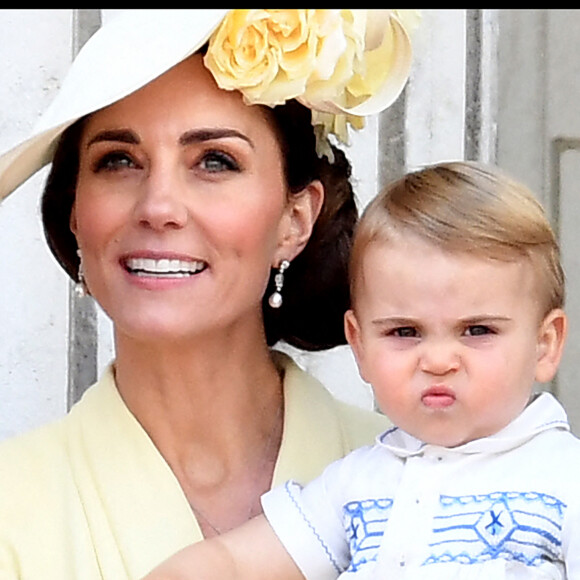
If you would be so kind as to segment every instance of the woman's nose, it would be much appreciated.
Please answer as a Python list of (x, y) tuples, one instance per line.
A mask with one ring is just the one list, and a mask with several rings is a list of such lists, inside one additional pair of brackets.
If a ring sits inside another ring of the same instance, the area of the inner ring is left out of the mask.
[(454, 342), (449, 340), (434, 340), (425, 342), (422, 349), (420, 363), (421, 370), (425, 372), (439, 376), (455, 372), (459, 369), (461, 362), (460, 354)]
[(187, 221), (188, 211), (185, 201), (183, 186), (175, 175), (171, 175), (169, 171), (158, 174), (152, 174), (142, 183), (135, 210), (136, 219), (140, 225), (154, 230), (175, 229), (183, 227)]

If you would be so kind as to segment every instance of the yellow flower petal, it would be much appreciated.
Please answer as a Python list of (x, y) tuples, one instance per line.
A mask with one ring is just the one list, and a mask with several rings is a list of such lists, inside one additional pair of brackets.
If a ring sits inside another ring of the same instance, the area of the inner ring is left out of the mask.
[(312, 109), (317, 138), (334, 134), (341, 141), (348, 142), (348, 126), (359, 129), (364, 125), (364, 115), (376, 113), (388, 107), (399, 95), (409, 75), (412, 51), (408, 32), (418, 24), (418, 12), (409, 10), (291, 9), (280, 10), (248, 10), (234, 9), (229, 12), (216, 32), (212, 35), (204, 61), (222, 89), (240, 91), (247, 102), (273, 106), (295, 98)]
[(354, 75), (346, 88), (353, 98), (354, 103), (346, 107), (341, 107), (343, 111), (360, 116), (377, 113), (385, 109), (393, 103), (402, 91), (410, 73), (412, 58), (412, 48), (410, 38), (405, 28), (399, 20), (392, 13), (389, 19), (390, 25), (384, 29), (383, 39), (379, 47), (364, 54), (364, 74)]

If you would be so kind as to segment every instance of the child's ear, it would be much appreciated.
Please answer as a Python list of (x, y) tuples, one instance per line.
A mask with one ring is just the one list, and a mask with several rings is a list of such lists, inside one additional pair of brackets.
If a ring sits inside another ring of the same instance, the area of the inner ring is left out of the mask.
[(364, 381), (369, 382), (366, 376), (365, 365), (364, 347), (362, 339), (360, 326), (353, 310), (349, 310), (345, 313), (344, 320), (345, 336), (353, 352), (361, 377)]
[(551, 381), (556, 374), (562, 355), (567, 333), (567, 318), (563, 310), (559, 309), (554, 309), (548, 313), (541, 324), (538, 335), (536, 370), (536, 380), (541, 383), (545, 383)]

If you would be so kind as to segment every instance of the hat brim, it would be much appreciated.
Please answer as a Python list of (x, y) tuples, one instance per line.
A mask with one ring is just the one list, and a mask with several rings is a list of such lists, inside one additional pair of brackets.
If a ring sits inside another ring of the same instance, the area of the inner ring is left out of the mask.
[(201, 48), (219, 25), (228, 11), (224, 9), (208, 10), (185, 9), (181, 10), (128, 10), (97, 31), (84, 46), (73, 63), (57, 96), (39, 120), (30, 137), (4, 154), (0, 158), (0, 200), (5, 198), (44, 166), (51, 162), (59, 139), (63, 132), (78, 119), (112, 104), (140, 89)]

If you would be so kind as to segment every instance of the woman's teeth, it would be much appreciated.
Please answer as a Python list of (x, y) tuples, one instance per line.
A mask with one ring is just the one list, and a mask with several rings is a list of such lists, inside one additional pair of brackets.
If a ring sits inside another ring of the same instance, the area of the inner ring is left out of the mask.
[(161, 277), (171, 277), (180, 278), (193, 275), (203, 270), (206, 266), (205, 262), (195, 260), (191, 261), (174, 259), (131, 258), (126, 260), (127, 269), (132, 273), (138, 276)]

